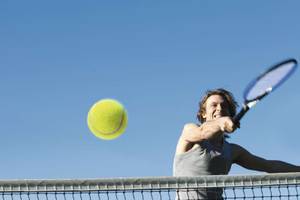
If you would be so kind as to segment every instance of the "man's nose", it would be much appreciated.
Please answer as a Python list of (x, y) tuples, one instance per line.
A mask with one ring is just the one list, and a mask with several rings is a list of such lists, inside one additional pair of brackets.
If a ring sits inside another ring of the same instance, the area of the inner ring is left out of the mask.
[(222, 107), (219, 103), (217, 106), (217, 110), (220, 111), (222, 110)]

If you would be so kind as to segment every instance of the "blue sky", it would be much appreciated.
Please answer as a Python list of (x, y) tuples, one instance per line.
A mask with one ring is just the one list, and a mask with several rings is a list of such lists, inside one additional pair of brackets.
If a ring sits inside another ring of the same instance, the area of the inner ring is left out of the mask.
[[(152, 176), (170, 176), (172, 172), (172, 163), (177, 140), (185, 123), (195, 122), (198, 102), (203, 93), (208, 89), (223, 87), (233, 92), (238, 102), (242, 103), (242, 91), (252, 78), (274, 63), (292, 57), (299, 60), (300, 50), (299, 1), (204, 1), (200, 0), (178, 1), (30, 1), (17, 1), (1, 0), (0, 5), (0, 102), (0, 124), (1, 179), (46, 178), (86, 178)], [(290, 80), (249, 112), (242, 122), (241, 129), (232, 135), (229, 141), (240, 144), (254, 154), (270, 159), (277, 159), (300, 165), (299, 148), (299, 109), (300, 95), (299, 91), (300, 75), (298, 71)], [(123, 103), (128, 112), (129, 123), (126, 132), (116, 140), (110, 141), (99, 140), (89, 132), (86, 123), (87, 112), (94, 103), (102, 98), (114, 98)], [(233, 165), (231, 174), (242, 174), (257, 173)]]

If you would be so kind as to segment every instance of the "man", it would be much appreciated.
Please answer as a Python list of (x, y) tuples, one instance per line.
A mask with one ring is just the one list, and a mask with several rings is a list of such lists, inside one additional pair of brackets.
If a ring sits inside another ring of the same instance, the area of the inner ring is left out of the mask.
[[(208, 91), (202, 100), (199, 104), (199, 110), (197, 114), (197, 118), (201, 123), (200, 125), (194, 124), (186, 124), (178, 141), (174, 161), (173, 172), (174, 176), (190, 176), (213, 175), (219, 175), (228, 174), (232, 164), (235, 163), (248, 169), (267, 172), (269, 173), (284, 172), (300, 172), (300, 166), (296, 166), (285, 162), (273, 160), (267, 160), (259, 157), (252, 154), (242, 147), (236, 144), (229, 143), (226, 141), (227, 135), (233, 133), (239, 124), (234, 124), (232, 118), (235, 117), (237, 104), (232, 94), (224, 89), (217, 89), (215, 90)], [(181, 191), (178, 194), (179, 199), (222, 199), (222, 189), (213, 189), (207, 190), (201, 189), (201, 190), (185, 192)]]

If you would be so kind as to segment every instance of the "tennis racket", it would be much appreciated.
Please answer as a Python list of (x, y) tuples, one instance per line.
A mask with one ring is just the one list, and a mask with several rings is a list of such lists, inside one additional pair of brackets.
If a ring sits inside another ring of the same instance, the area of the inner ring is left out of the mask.
[(241, 119), (249, 109), (253, 107), (256, 103), (264, 98), (276, 89), (290, 77), (295, 71), (297, 67), (297, 61), (294, 59), (289, 59), (284, 61), (283, 61), (271, 67), (259, 76), (249, 83), (245, 90), (243, 95), (244, 101), (242, 108), (238, 114), (233, 118), (233, 120), (237, 125)]

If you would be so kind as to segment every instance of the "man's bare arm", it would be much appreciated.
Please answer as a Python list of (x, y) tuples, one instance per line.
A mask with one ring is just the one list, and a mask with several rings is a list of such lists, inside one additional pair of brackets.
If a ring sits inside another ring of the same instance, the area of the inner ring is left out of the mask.
[(229, 133), (234, 131), (235, 130), (235, 126), (232, 121), (231, 118), (227, 117), (223, 117), (215, 120), (208, 121), (204, 123), (200, 126), (191, 123), (184, 126), (183, 130), (178, 142), (176, 150), (176, 154), (184, 153), (185, 152), (191, 149), (194, 145), (196, 143), (212, 138), (217, 137), (224, 133), (224, 132), (228, 132)]
[(225, 132), (230, 133), (234, 131), (235, 130), (235, 126), (231, 118), (229, 117), (222, 117), (215, 120), (208, 121), (199, 126), (195, 124), (186, 124), (184, 127), (182, 134), (183, 139), (189, 142), (198, 142), (212, 138), (224, 133)]
[(252, 154), (242, 147), (238, 145), (234, 144), (233, 143), (234, 161), (235, 163), (239, 165), (248, 169), (267, 172), (268, 173), (274, 173), (295, 172), (300, 172), (300, 166), (298, 166), (288, 163), (282, 161), (274, 160), (267, 160), (263, 158), (256, 156)]

